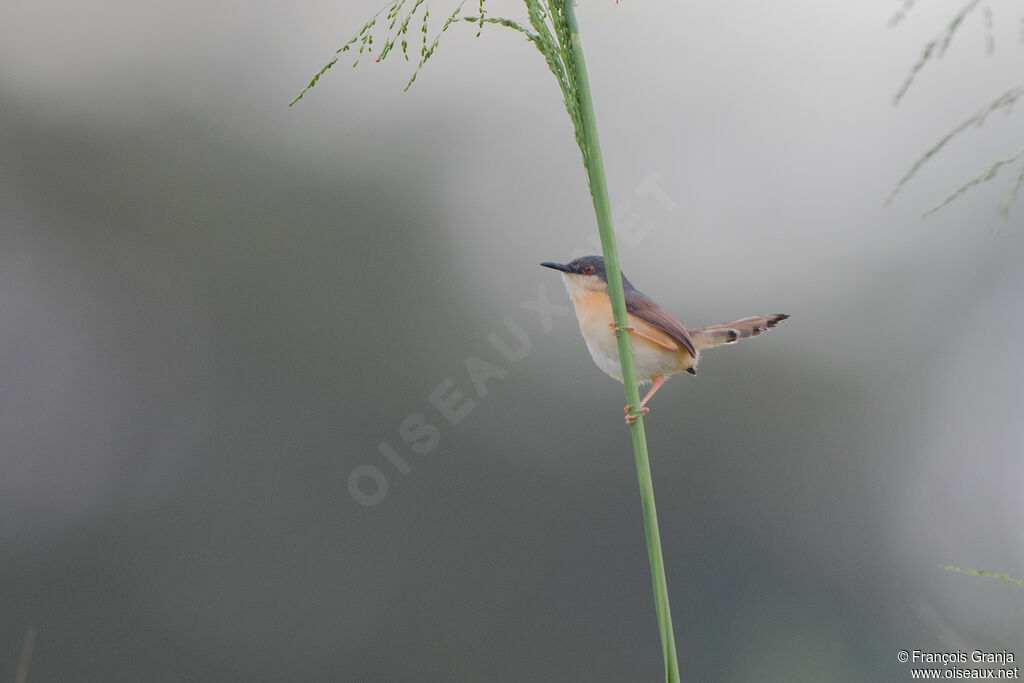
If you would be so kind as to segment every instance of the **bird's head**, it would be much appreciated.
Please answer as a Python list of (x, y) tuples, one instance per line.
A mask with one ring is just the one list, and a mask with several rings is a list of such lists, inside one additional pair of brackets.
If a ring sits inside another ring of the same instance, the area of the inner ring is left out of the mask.
[(601, 256), (593, 255), (576, 258), (568, 263), (544, 262), (539, 265), (562, 272), (567, 286), (571, 292), (575, 289), (580, 289), (601, 291), (607, 289), (607, 279), (604, 260)]

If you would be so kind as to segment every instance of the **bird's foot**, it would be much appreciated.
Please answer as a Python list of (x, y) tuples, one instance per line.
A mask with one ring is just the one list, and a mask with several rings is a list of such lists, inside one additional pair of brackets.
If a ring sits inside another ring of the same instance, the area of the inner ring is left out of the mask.
[(625, 326), (627, 327), (619, 327), (613, 322), (609, 323), (609, 327), (617, 332), (623, 331), (631, 333), (635, 331), (633, 327)]
[(625, 416), (625, 420), (628, 425), (633, 425), (639, 417), (650, 412), (650, 408), (643, 406), (635, 413), (630, 413), (630, 407), (628, 404), (624, 409), (626, 414)]

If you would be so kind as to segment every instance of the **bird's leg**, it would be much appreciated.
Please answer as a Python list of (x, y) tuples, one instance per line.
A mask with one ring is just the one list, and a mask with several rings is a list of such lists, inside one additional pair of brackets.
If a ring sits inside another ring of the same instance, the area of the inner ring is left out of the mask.
[(652, 388), (641, 401), (639, 409), (636, 413), (631, 413), (628, 404), (624, 409), (626, 413), (625, 420), (627, 424), (632, 425), (640, 415), (646, 414), (650, 412), (650, 408), (646, 407), (646, 404), (654, 394), (666, 381), (664, 376), (659, 375), (653, 377), (653, 384)]
[(657, 375), (653, 377), (653, 386), (641, 401), (640, 406), (644, 407), (646, 404), (655, 393), (666, 381), (665, 377), (661, 375)]
[[(625, 406), (625, 420), (628, 425), (632, 425), (641, 415), (648, 413), (651, 409), (644, 407), (642, 403), (639, 410), (636, 414), (630, 413), (630, 405)], [(614, 321), (608, 326), (613, 329), (617, 335), (621, 332), (627, 332), (631, 333), (635, 331), (633, 327), (618, 327)]]

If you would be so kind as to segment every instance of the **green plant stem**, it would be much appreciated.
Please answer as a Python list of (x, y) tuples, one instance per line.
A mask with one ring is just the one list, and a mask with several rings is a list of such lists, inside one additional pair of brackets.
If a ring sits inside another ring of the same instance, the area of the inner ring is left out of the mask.
[[(599, 230), (615, 324), (620, 329), (617, 338), (627, 403), (632, 414), (640, 410), (640, 399), (630, 335), (626, 330), (628, 321), (607, 185), (590, 89), (575, 11), (575, 0), (564, 0), (564, 13), (570, 33), (570, 57), (583, 130), (581, 146)], [(664, 659), (666, 679), (669, 683), (679, 683), (679, 673), (653, 486), (643, 420), (641, 416), (630, 427), (640, 490), (645, 532)]]

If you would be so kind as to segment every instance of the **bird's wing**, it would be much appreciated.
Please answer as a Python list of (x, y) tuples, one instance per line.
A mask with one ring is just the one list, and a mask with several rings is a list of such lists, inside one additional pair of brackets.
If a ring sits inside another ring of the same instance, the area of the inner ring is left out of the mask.
[(697, 358), (697, 353), (689, 333), (683, 324), (670, 313), (641, 293), (635, 290), (625, 292), (627, 313), (649, 324), (658, 331), (665, 334), (688, 351), (692, 357)]
[(659, 328), (633, 315), (628, 315), (630, 331), (632, 335), (650, 342), (668, 351), (677, 351), (681, 348), (679, 342)]

